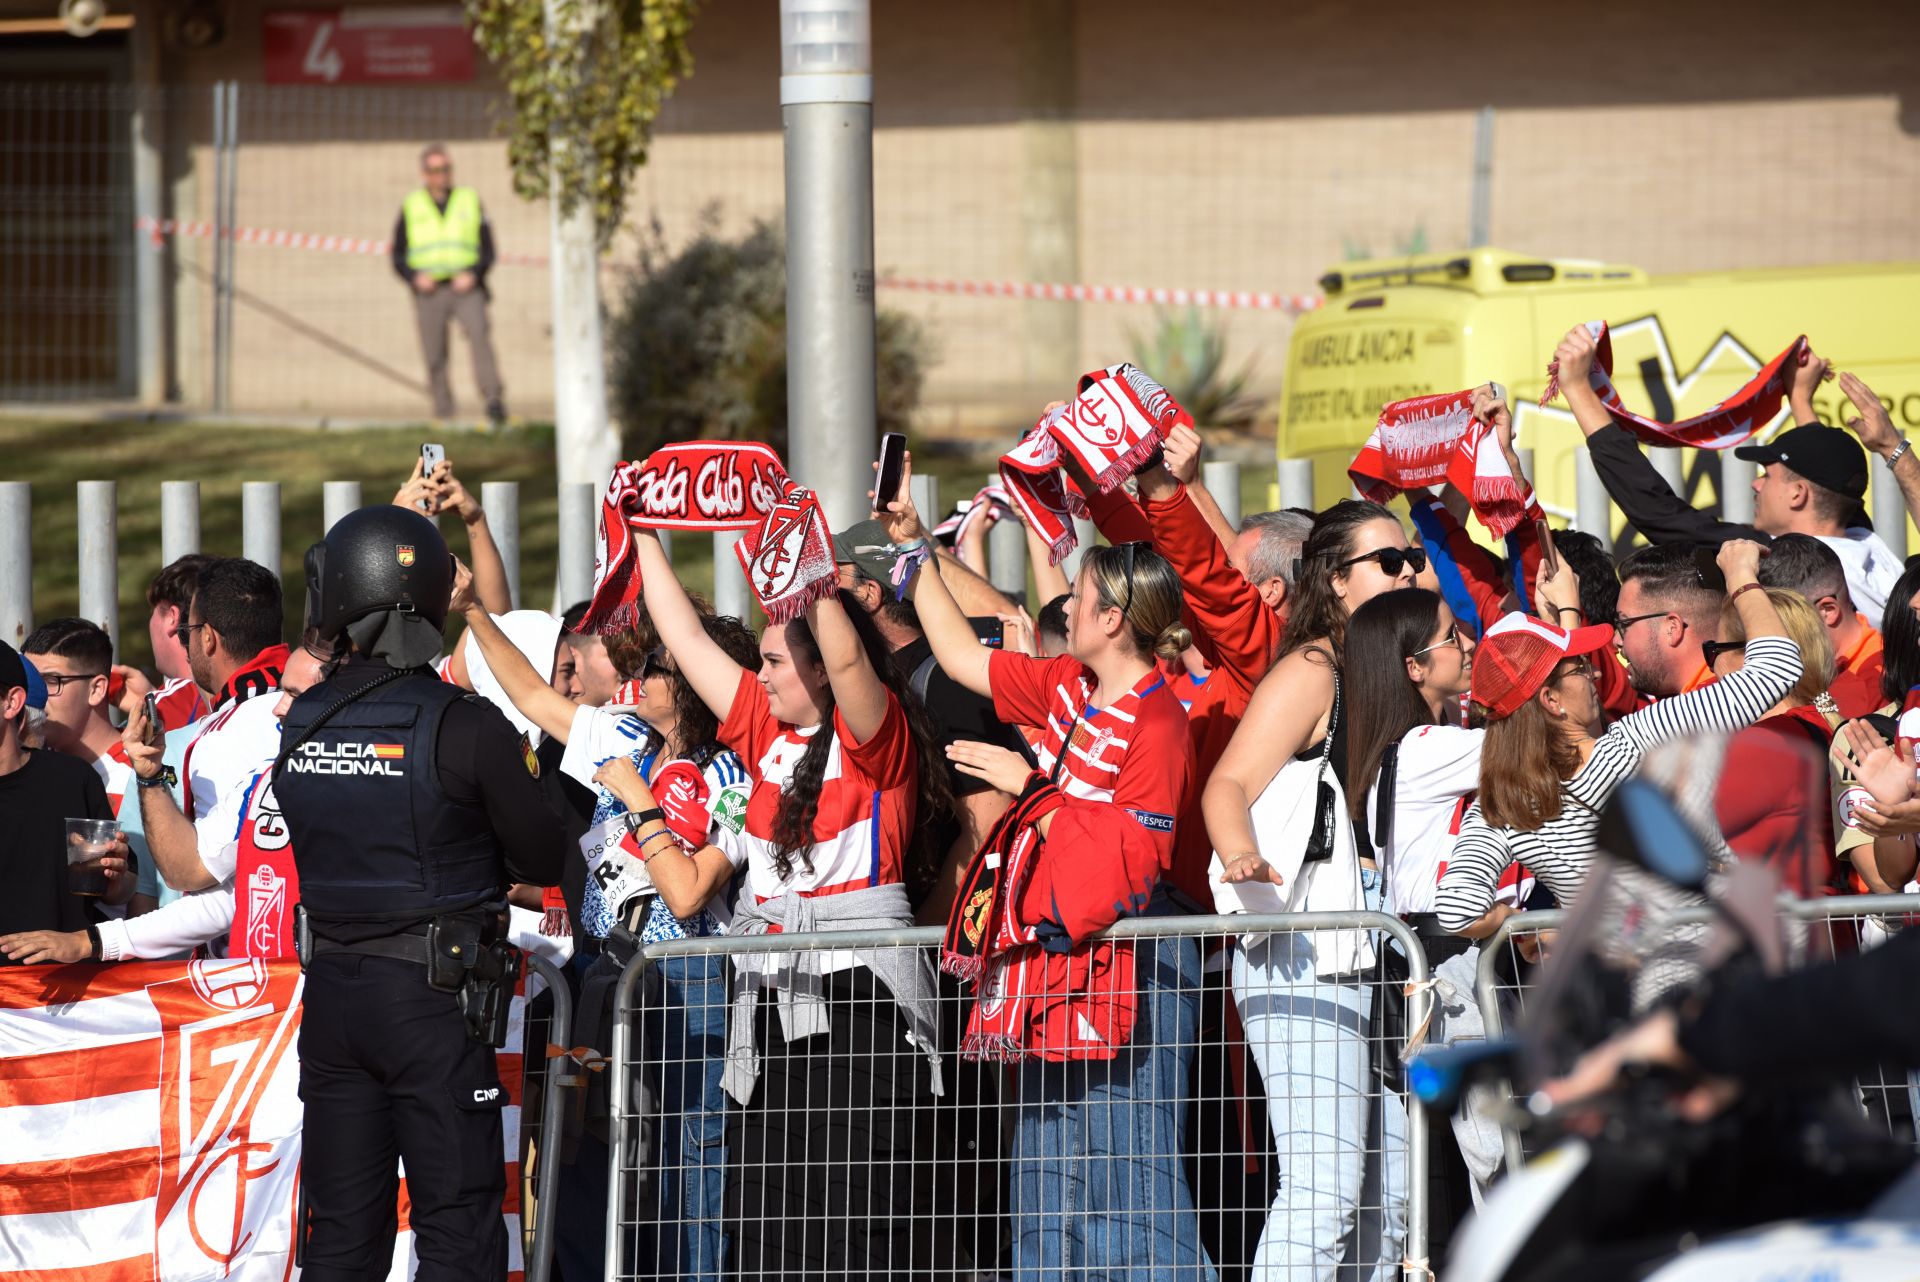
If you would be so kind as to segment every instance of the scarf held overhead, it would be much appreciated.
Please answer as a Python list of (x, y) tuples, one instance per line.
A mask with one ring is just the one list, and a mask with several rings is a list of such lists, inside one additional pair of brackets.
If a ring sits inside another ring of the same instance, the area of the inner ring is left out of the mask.
[[(1497, 444), (1491, 425), (1472, 416), (1473, 389), (1458, 392), (1410, 398), (1385, 405), (1372, 432), (1349, 469), (1350, 478), (1366, 499), (1383, 504), (1405, 490), (1427, 488), (1441, 482), (1451, 483), (1466, 497), (1479, 520), (1496, 537), (1504, 537), (1525, 518), (1526, 496), (1522, 481), (1514, 476)], [(1505, 392), (1496, 385), (1495, 390), (1504, 400)]]
[(753, 528), (773, 510), (789, 481), (779, 458), (770, 447), (756, 443), (697, 441), (666, 445), (643, 460), (616, 465), (604, 494), (597, 533), (595, 586), (590, 607), (579, 629), (583, 633), (612, 635), (635, 626), (641, 585), (633, 531), (642, 529), (732, 530)]
[[(1615, 422), (1642, 442), (1656, 446), (1722, 450), (1743, 443), (1772, 421), (1789, 391), (1794, 373), (1807, 357), (1807, 340), (1803, 334), (1760, 370), (1732, 396), (1703, 413), (1674, 424), (1665, 424), (1627, 411), (1610, 377), (1613, 360), (1609, 331), (1604, 320), (1585, 323), (1598, 348), (1588, 380)], [(1540, 402), (1544, 408), (1560, 393), (1557, 359), (1548, 366), (1548, 381)]]
[(1159, 449), (1175, 425), (1193, 426), (1193, 419), (1164, 388), (1132, 364), (1122, 363), (1082, 375), (1075, 397), (1047, 412), (1014, 449), (1001, 458), (999, 470), (1004, 485), (1030, 525), (1049, 545), (1052, 564), (1060, 563), (1078, 543), (1069, 517), (1086, 515), (1084, 502), (1062, 473), (1062, 463), (1070, 458), (1101, 493), (1110, 493)]
[(829, 528), (816, 494), (788, 479), (783, 497), (756, 527), (747, 531), (734, 547), (754, 595), (772, 623), (783, 624), (795, 618), (812, 603), (833, 594), (838, 584)]

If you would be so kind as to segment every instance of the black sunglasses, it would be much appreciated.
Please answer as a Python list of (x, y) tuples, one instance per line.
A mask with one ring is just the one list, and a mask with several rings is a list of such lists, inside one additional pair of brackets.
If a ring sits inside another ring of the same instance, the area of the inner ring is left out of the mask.
[(1703, 658), (1710, 669), (1715, 666), (1720, 655), (1730, 653), (1744, 653), (1744, 642), (1729, 642), (1709, 641), (1702, 643)]
[(642, 679), (657, 676), (666, 677), (671, 675), (671, 669), (667, 666), (664, 648), (657, 647), (647, 653), (643, 661), (641, 673)]
[(1134, 573), (1138, 548), (1151, 546), (1143, 541), (1130, 541), (1119, 546), (1118, 550), (1123, 550), (1126, 555), (1125, 575), (1127, 584), (1125, 602), (1121, 607), (1123, 618), (1127, 617), (1131, 604), (1131, 600), (1134, 590)]
[(1376, 560), (1382, 572), (1389, 577), (1397, 577), (1404, 567), (1411, 567), (1416, 574), (1426, 571), (1428, 559), (1425, 549), (1420, 547), (1404, 548), (1382, 548), (1339, 562), (1334, 569), (1343, 569), (1367, 560)]

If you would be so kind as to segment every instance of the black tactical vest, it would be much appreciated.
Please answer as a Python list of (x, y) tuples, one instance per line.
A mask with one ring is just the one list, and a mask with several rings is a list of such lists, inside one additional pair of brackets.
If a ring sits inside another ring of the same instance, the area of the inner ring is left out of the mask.
[[(503, 856), (485, 811), (476, 803), (456, 803), (441, 790), (436, 762), (442, 715), (450, 704), (470, 694), (425, 672), (390, 682), (346, 706), (288, 756), (274, 789), (294, 844), (302, 904), (319, 921), (403, 921), (468, 908), (503, 895), (507, 878)], [(282, 722), (283, 744), (292, 744), (342, 693), (332, 682), (320, 683), (295, 700)]]

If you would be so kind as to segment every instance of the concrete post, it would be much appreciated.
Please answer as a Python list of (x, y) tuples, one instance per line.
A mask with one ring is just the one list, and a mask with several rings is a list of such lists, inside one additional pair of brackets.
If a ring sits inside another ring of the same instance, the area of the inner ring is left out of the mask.
[(521, 536), (518, 483), (487, 481), (481, 485), (481, 505), (486, 514), (487, 525), (501, 556), (513, 606), (518, 608), (522, 600), (520, 573)]
[(161, 565), (169, 565), (180, 557), (201, 551), (201, 510), (199, 481), (163, 481), (161, 488)]
[(1537, 484), (1535, 474), (1535, 450), (1531, 447), (1516, 447), (1516, 452), (1527, 483), (1537, 489)]
[(82, 481), (77, 483), (79, 615), (96, 623), (112, 636), (116, 657), (119, 653), (118, 613), (117, 514), (117, 484), (112, 481)]
[[(1075, 548), (1060, 564), (1070, 583), (1077, 575), (1087, 549), (1099, 543), (1100, 535), (1094, 522), (1090, 518), (1075, 517), (1073, 521), (1077, 542)], [(1043, 607), (1047, 602), (1032, 603), (1038, 607)], [(1030, 613), (1037, 614), (1037, 609), (1030, 609)]]
[(1594, 467), (1588, 449), (1583, 445), (1576, 450), (1576, 529), (1595, 535), (1606, 545), (1611, 546), (1611, 499)]
[(871, 42), (869, 0), (780, 0), (782, 72), (780, 87), (784, 138), (789, 434), (789, 460), (792, 476), (816, 490), (832, 528), (843, 528), (866, 513), (867, 464), (877, 450), (874, 311)]
[(941, 506), (939, 478), (932, 474), (916, 474), (910, 477), (909, 491), (916, 510), (929, 530), (943, 519), (945, 514)]
[(0, 482), (0, 639), (18, 649), (32, 628), (32, 502), (31, 483), (22, 481)]
[(598, 510), (596, 485), (583, 481), (560, 481), (558, 489), (558, 546), (555, 613), (560, 613), (573, 604), (590, 598), (594, 582)]
[(1485, 105), (1477, 113), (1475, 130), (1474, 169), (1470, 215), (1469, 248), (1480, 248), (1491, 244), (1491, 188), (1493, 169), (1495, 110), (1491, 105)]
[(743, 531), (716, 531), (713, 536), (714, 582), (713, 599), (717, 615), (735, 617), (752, 625), (749, 608), (752, 604), (745, 575), (740, 566), (735, 550)]
[(1897, 556), (1904, 558), (1908, 550), (1908, 513), (1899, 484), (1883, 457), (1875, 454), (1870, 457), (1870, 498), (1875, 531)]
[(341, 518), (362, 506), (362, 485), (356, 481), (328, 481), (323, 484), (323, 537)]
[(130, 120), (132, 185), (138, 244), (134, 257), (135, 293), (135, 380), (139, 402), (152, 408), (164, 402), (168, 391), (166, 331), (167, 319), (165, 264), (171, 244), (159, 235), (157, 225), (163, 214), (162, 187), (165, 116), (161, 96), (161, 60), (159, 23), (150, 21), (136, 24), (129, 35), (134, 97)]
[(1023, 600), (1026, 592), (1028, 572), (1028, 552), (1025, 528), (1017, 519), (1003, 518), (990, 528), (988, 535), (989, 578), (994, 586), (1017, 601)]
[(1281, 459), (1277, 465), (1277, 472), (1281, 507), (1317, 511), (1314, 493), (1314, 478), (1313, 465), (1311, 459)]
[(269, 481), (260, 482), (250, 481), (243, 484), (243, 557), (270, 570), (277, 579), (281, 577), (282, 548), (281, 535), (281, 488), (279, 482)]
[(1723, 520), (1731, 522), (1751, 524), (1754, 516), (1754, 501), (1753, 484), (1756, 478), (1756, 465), (1750, 461), (1737, 458), (1731, 448), (1721, 451), (1719, 461), (1719, 492)]
[[(1029, 282), (1080, 282), (1079, 152), (1077, 4), (1072, 0), (1024, 0), (1018, 7), (1018, 53), (1019, 225), (1023, 278)], [(1036, 298), (1016, 304), (1024, 319), (1023, 350), (1025, 385), (1046, 400), (1063, 392), (1086, 367), (1081, 356), (1082, 303)]]
[(1202, 464), (1202, 480), (1229, 526), (1237, 528), (1242, 517), (1241, 488), (1241, 464), (1231, 461), (1207, 461)]

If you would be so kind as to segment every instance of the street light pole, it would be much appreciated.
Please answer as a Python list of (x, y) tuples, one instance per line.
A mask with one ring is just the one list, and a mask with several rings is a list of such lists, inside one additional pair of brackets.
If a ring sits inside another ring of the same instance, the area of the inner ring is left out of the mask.
[(869, 465), (877, 450), (873, 242), (871, 37), (869, 0), (781, 0), (782, 104), (785, 168), (789, 469), (795, 479), (817, 491), (831, 524), (839, 529), (866, 513)]

